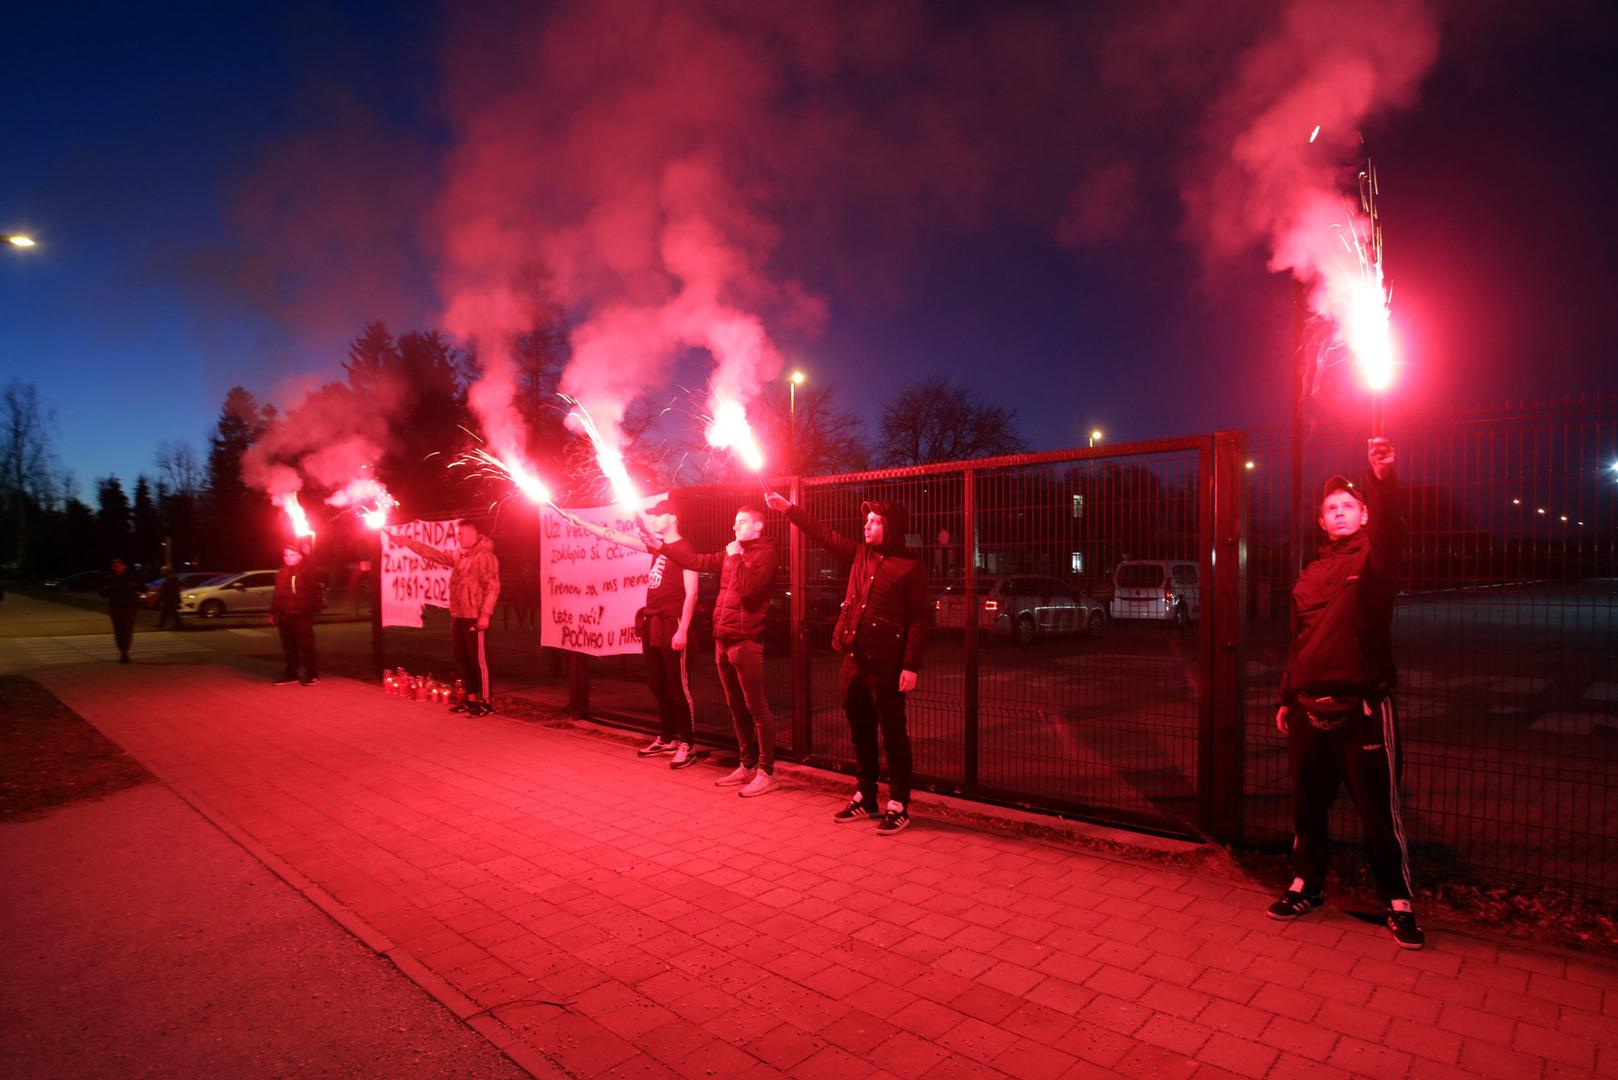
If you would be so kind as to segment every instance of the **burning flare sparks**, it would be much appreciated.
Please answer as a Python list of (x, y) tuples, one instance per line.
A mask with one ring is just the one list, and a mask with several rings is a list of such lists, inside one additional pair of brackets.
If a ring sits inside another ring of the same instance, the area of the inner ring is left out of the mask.
[[(354, 480), (327, 499), (328, 505), (351, 508), (355, 511), (366, 526), (374, 530), (380, 530), (388, 524), (389, 516), (399, 503), (375, 477), (362, 476)], [(362, 507), (369, 502), (369, 508)]]
[(558, 394), (571, 407), (570, 416), (591, 442), (600, 468), (610, 485), (617, 503), (632, 514), (638, 514), (644, 501), (628, 472), (621, 454), (607, 445), (593, 419), (581, 403), (566, 394)]
[(470, 470), (469, 475), (484, 478), (502, 479), (510, 483), (533, 503), (555, 505), (550, 490), (542, 480), (519, 462), (504, 460), (484, 449), (479, 448), (464, 453), (449, 464), (449, 468), (463, 467)]
[(1390, 322), (1389, 293), (1384, 280), (1382, 236), (1376, 205), (1378, 187), (1374, 166), (1368, 161), (1358, 176), (1362, 214), (1349, 213), (1346, 227), (1334, 224), (1347, 257), (1325, 271), (1325, 312), (1336, 322), (1338, 341), (1349, 350), (1367, 388), (1379, 394), (1392, 384), (1397, 353)]
[(296, 492), (288, 492), (275, 497), (274, 501), (286, 515), (294, 536), (298, 538), (312, 538), (316, 535), (309, 523), (307, 516), (298, 499)]
[(717, 400), (715, 408), (715, 414), (706, 431), (706, 437), (709, 444), (715, 448), (733, 450), (749, 468), (760, 473), (765, 464), (764, 455), (748, 422), (744, 407), (738, 402), (730, 400)]

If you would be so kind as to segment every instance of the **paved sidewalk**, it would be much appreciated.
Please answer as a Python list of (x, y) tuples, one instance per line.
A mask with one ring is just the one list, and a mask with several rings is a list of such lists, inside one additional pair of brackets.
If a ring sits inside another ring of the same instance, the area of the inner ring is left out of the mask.
[(1424, 953), (1401, 953), (1385, 932), (1335, 908), (1288, 927), (1263, 918), (1270, 891), (1239, 880), (1195, 877), (1056, 844), (927, 821), (892, 839), (832, 822), (826, 794), (794, 787), (746, 802), (713, 785), (715, 767), (670, 772), (664, 760), (640, 761), (619, 742), (498, 718), (461, 718), (344, 680), (281, 689), (226, 667), (169, 664), (57, 667), (41, 677), (58, 695), (315, 899), (532, 1070), (580, 1076), (1188, 1076), (1618, 1076), (1618, 968), (1601, 963), (1434, 930)]

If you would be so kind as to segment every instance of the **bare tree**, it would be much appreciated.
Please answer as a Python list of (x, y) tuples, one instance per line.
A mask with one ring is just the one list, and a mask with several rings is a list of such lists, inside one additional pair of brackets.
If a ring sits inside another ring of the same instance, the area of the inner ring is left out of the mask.
[(12, 379), (0, 397), (0, 493), (15, 533), (15, 561), (20, 566), (28, 561), (29, 518), (54, 502), (59, 485), (52, 440), (53, 415), (42, 402), (34, 383)]
[(195, 496), (204, 488), (207, 476), (194, 445), (187, 441), (176, 439), (163, 441), (158, 448), (154, 461), (161, 483), (169, 492)]
[(974, 390), (953, 384), (946, 378), (931, 378), (906, 386), (885, 406), (880, 423), (880, 438), (876, 456), (883, 465), (899, 466), (965, 460), (1014, 453), (1026, 448), (1015, 426), (1015, 410), (983, 401)]

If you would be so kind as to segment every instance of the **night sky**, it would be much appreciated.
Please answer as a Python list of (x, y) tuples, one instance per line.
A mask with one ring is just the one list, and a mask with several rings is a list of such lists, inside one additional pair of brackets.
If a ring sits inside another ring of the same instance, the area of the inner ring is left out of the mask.
[[(476, 22), (452, 9), (410, 2), (213, 10), (59, 7), (12, 16), (0, 85), (4, 102), (0, 229), (38, 235), (34, 252), (0, 250), (3, 373), (35, 381), (56, 412), (59, 456), (87, 495), (94, 477), (147, 471), (163, 439), (204, 439), (228, 387), (238, 382), (284, 406), (338, 368), (347, 340), (375, 318), (399, 330), (442, 325), (445, 202), (474, 126), (509, 81), (541, 94), (508, 120), (543, 144), (547, 107), (587, 115), (592, 85), (539, 70), (604, 35), (566, 25), (575, 6), (486, 6)], [(839, 404), (874, 421), (886, 396), (922, 375), (949, 375), (1014, 408), (1035, 449), (1078, 445), (1094, 425), (1115, 442), (1286, 422), (1292, 284), (1266, 271), (1264, 246), (1213, 260), (1183, 200), (1205, 128), (1200, 101), (1293, 4), (1252, 5), (1241, 27), (1217, 26), (1219, 4), (1165, 3), (1069, 15), (1070, 5), (946, 3), (922, 8), (888, 55), (880, 27), (858, 27), (862, 69), (776, 87), (797, 126), (776, 128), (751, 117), (707, 133), (728, 162), (749, 142), (817, 130), (800, 98), (836, 97), (845, 115), (913, 99), (892, 127), (877, 119), (855, 139), (806, 148), (800, 170), (773, 147), (750, 190), (759, 279), (794, 283), (823, 313), (817, 320), (789, 316), (775, 292), (753, 305), (790, 363), (839, 386)], [(1618, 98), (1618, 35), (1610, 4), (1435, 5), (1439, 49), (1408, 104), (1373, 111), (1361, 128), (1380, 170), (1394, 320), (1406, 362), (1393, 397), (1393, 413), (1615, 387), (1612, 337), (1618, 240), (1608, 202), (1616, 165), (1611, 106)], [(1168, 60), (1158, 79), (1116, 62), (1120, 52), (1161, 28)], [(1021, 61), (1009, 43), (1047, 39), (1047, 19), (1063, 48)], [(599, 287), (567, 297), (578, 318), (616, 298)], [(1075, 200), (1106, 220), (1104, 229), (1063, 229)], [(695, 59), (686, 85), (698, 96), (719, 60)], [(567, 223), (570, 188), (545, 212), (545, 229)], [(884, 165), (886, 138), (916, 140)], [(942, 114), (948, 133), (929, 143), (927, 119)]]

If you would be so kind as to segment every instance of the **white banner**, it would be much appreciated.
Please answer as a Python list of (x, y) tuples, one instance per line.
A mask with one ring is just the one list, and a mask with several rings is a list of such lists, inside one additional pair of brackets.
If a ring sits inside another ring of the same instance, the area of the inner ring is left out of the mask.
[[(575, 526), (547, 506), (542, 509), (543, 557), (541, 576), (541, 645), (600, 656), (621, 655), (642, 651), (634, 618), (644, 604), (652, 558), (642, 551), (617, 545)], [(569, 509), (576, 517), (637, 537), (637, 523), (619, 506)], [(663, 496), (651, 496), (649, 503)]]
[(420, 556), (394, 538), (409, 538), (438, 549), (452, 551), (458, 549), (457, 529), (460, 519), (441, 521), (416, 520), (385, 527), (382, 533), (381, 612), (383, 626), (423, 627), (423, 605), (447, 608), (449, 604), (449, 580), (451, 568)]

